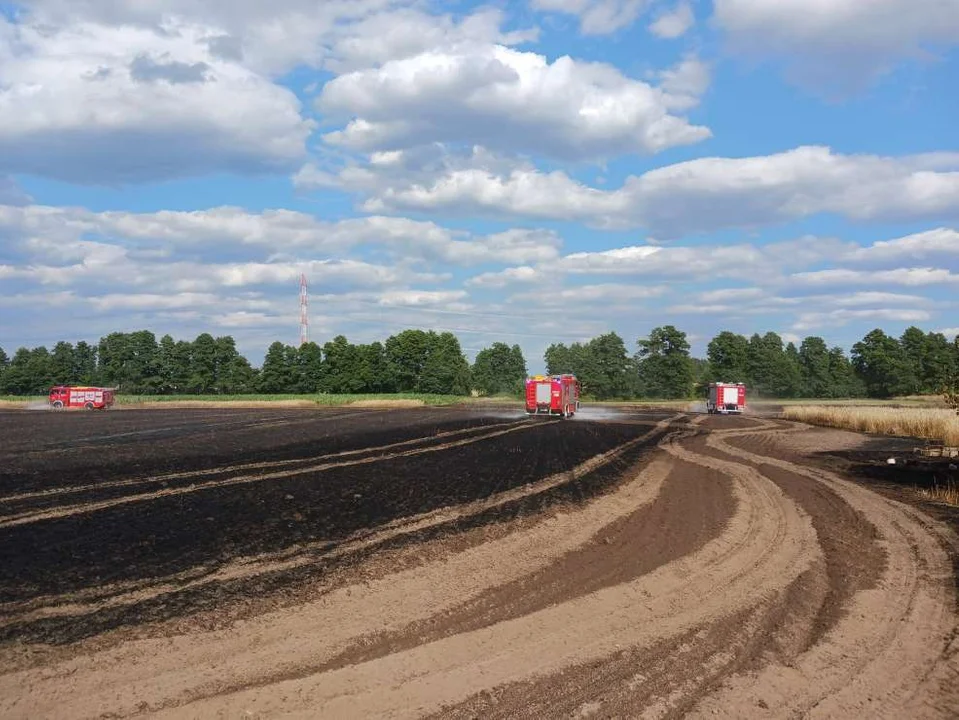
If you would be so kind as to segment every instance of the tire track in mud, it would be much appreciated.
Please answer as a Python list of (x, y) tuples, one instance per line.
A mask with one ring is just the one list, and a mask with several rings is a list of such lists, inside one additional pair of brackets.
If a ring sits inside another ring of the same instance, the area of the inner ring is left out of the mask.
[(959, 690), (954, 683), (946, 694), (942, 692), (941, 677), (959, 678), (959, 668), (954, 648), (949, 652), (956, 633), (956, 599), (951, 565), (945, 547), (957, 545), (954, 535), (913, 508), (888, 499), (830, 473), (787, 460), (756, 454), (742, 447), (748, 443), (732, 443), (715, 436), (707, 441), (712, 447), (743, 461), (791, 473), (828, 488), (875, 526), (877, 538), (886, 552), (887, 563), (876, 587), (861, 589), (847, 600), (845, 610), (819, 642), (787, 663), (773, 663), (751, 676), (727, 679), (724, 690), (702, 701), (691, 717), (729, 715), (723, 707), (733, 707), (759, 694), (771, 713), (822, 717), (866, 716), (871, 717), (953, 717), (959, 702)]
[(735, 618), (705, 623), (698, 631), (653, 649), (635, 648), (531, 682), (513, 683), (435, 714), (435, 718), (533, 716), (529, 708), (559, 710), (570, 716), (687, 717), (954, 717), (959, 701), (959, 641), (955, 640), (954, 598), (949, 567), (930, 520), (914, 509), (896, 504), (828, 473), (743, 450), (746, 445), (776, 453), (769, 436), (803, 429), (769, 422), (760, 430), (721, 430), (686, 442), (687, 448), (718, 462), (736, 459), (757, 470), (799, 503), (812, 519), (823, 554), (783, 592), (772, 596), (762, 587), (763, 602)]
[[(612, 521), (602, 529), (602, 537), (568, 552), (555, 562), (513, 582), (492, 588), (466, 603), (445, 613), (442, 618), (419, 623), (391, 636), (363, 638), (352, 648), (323, 667), (324, 671), (368, 661), (454, 635), (495, 625), (604, 588), (628, 582), (676, 559), (692, 553), (720, 534), (724, 524), (735, 512), (735, 504), (731, 490), (718, 473), (711, 471), (700, 473), (683, 461), (674, 461), (673, 468), (654, 502), (638, 508), (631, 514)], [(671, 523), (672, 518), (684, 516), (685, 523)]]
[(317, 464), (259, 474), (249, 474), (182, 487), (167, 487), (159, 490), (86, 503), (56, 507), (52, 509), (8, 515), (0, 519), (0, 529), (51, 519), (57, 519), (89, 513), (130, 503), (146, 502), (160, 498), (184, 495), (213, 489), (317, 473), (333, 469), (411, 457), (450, 449), (490, 439), (511, 433), (536, 428), (536, 423), (523, 423), (518, 425), (473, 437), (448, 442), (433, 446), (377, 455), (372, 457), (349, 460), (332, 460)]
[[(692, 630), (708, 619), (733, 615), (757, 601), (755, 587), (763, 587), (768, 593), (787, 586), (814, 558), (817, 550), (811, 524), (788, 499), (751, 471), (729, 462), (738, 507), (725, 532), (691, 555), (661, 567), (633, 581), (606, 588), (492, 626), (455, 635), (363, 663), (287, 681), (216, 696), (171, 710), (171, 715), (250, 712), (269, 715), (302, 712), (308, 707), (323, 707), (324, 712), (409, 717), (439, 709), (442, 705), (464, 700), (474, 693), (520, 679), (554, 673), (570, 664), (607, 656), (623, 645), (647, 646)], [(670, 454), (697, 463), (697, 457), (667, 443)]]
[(203, 572), (198, 578), (193, 570), (149, 582), (115, 583), (65, 595), (45, 596), (22, 602), (0, 604), (0, 627), (14, 623), (30, 622), (42, 618), (62, 616), (81, 616), (109, 608), (135, 604), (167, 594), (183, 592), (201, 586), (251, 578), (259, 575), (287, 571), (325, 559), (344, 557), (387, 542), (403, 535), (411, 535), (477, 515), (572, 482), (613, 462), (630, 450), (644, 444), (683, 416), (675, 416), (656, 423), (650, 431), (583, 462), (570, 469), (510, 490), (500, 491), (478, 500), (397, 519), (372, 529), (359, 531), (333, 546), (326, 540), (303, 544), (282, 552), (240, 557), (213, 572)]

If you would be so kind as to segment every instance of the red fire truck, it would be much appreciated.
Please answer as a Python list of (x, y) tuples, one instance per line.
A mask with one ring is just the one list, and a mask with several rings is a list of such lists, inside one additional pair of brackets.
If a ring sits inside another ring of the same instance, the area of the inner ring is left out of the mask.
[(49, 402), (51, 407), (58, 410), (67, 408), (104, 409), (111, 407), (115, 401), (114, 389), (84, 386), (67, 386), (60, 385), (52, 387), (49, 394)]
[(579, 409), (580, 399), (580, 384), (574, 374), (561, 374), (557, 375), (538, 375), (527, 378), (526, 383), (526, 412), (530, 415), (546, 415), (570, 417)]
[(746, 407), (746, 386), (742, 383), (713, 382), (708, 384), (706, 403), (707, 413), (714, 414), (743, 413)]

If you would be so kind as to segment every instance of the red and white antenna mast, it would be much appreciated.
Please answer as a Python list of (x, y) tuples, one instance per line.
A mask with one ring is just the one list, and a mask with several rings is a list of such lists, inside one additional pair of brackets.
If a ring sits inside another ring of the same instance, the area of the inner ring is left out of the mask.
[(300, 345), (305, 344), (309, 339), (308, 310), (308, 288), (305, 273), (301, 273), (300, 280)]

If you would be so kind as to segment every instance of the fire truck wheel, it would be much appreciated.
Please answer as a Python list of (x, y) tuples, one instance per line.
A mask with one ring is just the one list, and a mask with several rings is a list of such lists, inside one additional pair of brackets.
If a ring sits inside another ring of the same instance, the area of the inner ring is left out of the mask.
[(93, 410), (94, 408), (94, 404), (89, 402), (84, 405), (85, 409), (89, 410)]
[(62, 401), (57, 400), (59, 401), (55, 401), (52, 405), (53, 408), (59, 410), (63, 408), (63, 404)]

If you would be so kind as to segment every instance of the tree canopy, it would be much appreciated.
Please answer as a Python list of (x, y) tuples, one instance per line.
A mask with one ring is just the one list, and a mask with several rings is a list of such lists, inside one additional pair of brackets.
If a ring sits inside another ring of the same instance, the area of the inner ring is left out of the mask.
[[(356, 345), (340, 334), (321, 345), (310, 341), (298, 347), (274, 341), (267, 349), (261, 368), (255, 368), (237, 349), (233, 336), (202, 333), (191, 341), (156, 335), (148, 330), (109, 333), (96, 343), (59, 341), (53, 347), (17, 348), (11, 357), (0, 347), (0, 393), (16, 395), (45, 394), (54, 383), (111, 385), (128, 394), (363, 393), (408, 392), (466, 395), (473, 391), (487, 395), (521, 393), (528, 364), (519, 345), (496, 342), (480, 350), (470, 366), (454, 333), (408, 328), (382, 341)], [(875, 328), (852, 347), (851, 355), (815, 336), (803, 338), (797, 345), (772, 332), (747, 337), (724, 329), (708, 342), (705, 358), (692, 358), (687, 334), (674, 326), (664, 324), (636, 341), (637, 351), (631, 356), (622, 337), (612, 331), (583, 342), (549, 344), (543, 356), (548, 373), (576, 373), (585, 397), (599, 400), (647, 397), (658, 399), (694, 397), (708, 381), (746, 382), (752, 397), (806, 398), (889, 397), (914, 393), (940, 394), (959, 399), (959, 339), (950, 342), (943, 334), (910, 327), (898, 338)]]

